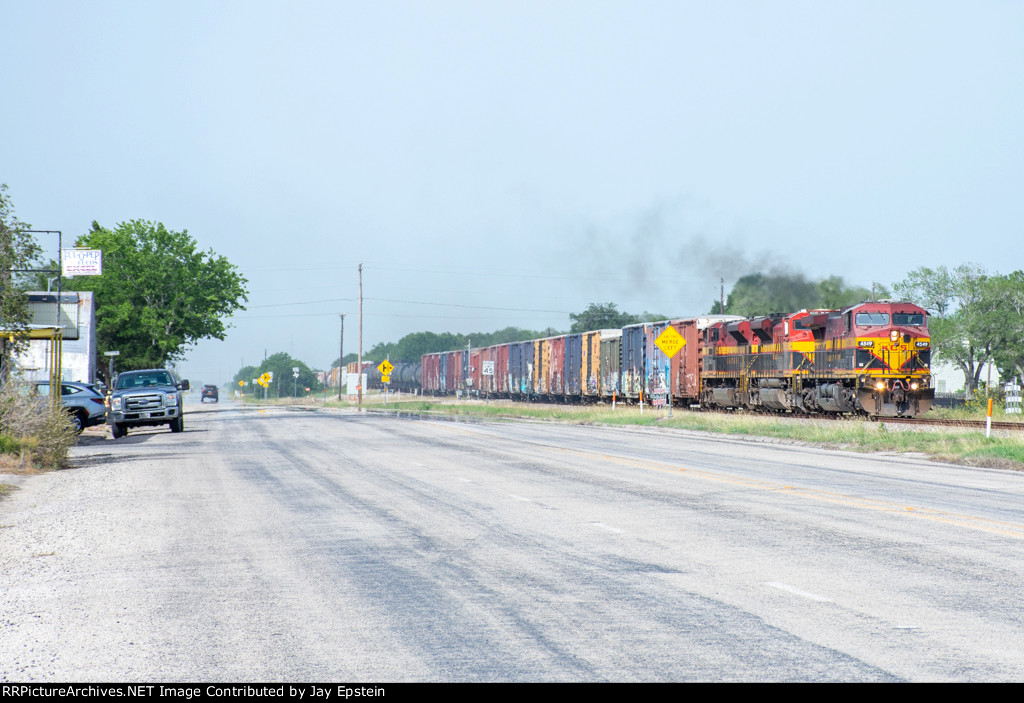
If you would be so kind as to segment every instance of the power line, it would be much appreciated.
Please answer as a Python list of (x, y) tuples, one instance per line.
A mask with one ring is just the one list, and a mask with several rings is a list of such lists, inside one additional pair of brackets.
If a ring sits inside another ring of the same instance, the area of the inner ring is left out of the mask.
[(562, 314), (571, 314), (570, 312), (558, 310), (540, 309), (532, 309), (501, 307), (481, 306), (464, 304), (446, 303), (441, 303), (374, 298), (365, 298), (365, 300), (370, 300), (378, 302), (383, 302), (437, 306), (500, 311), (525, 312)]
[(356, 298), (335, 298), (312, 301), (302, 301), (286, 303), (282, 303), (259, 305), (248, 305), (246, 309), (259, 308), (278, 307), (294, 305), (300, 305), (315, 304), (333, 302), (353, 302)]

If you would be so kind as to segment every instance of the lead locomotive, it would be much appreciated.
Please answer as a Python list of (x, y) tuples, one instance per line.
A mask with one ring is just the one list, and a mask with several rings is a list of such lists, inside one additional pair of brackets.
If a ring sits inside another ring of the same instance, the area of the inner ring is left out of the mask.
[(929, 409), (935, 397), (930, 381), (930, 339), (927, 329), (927, 313), (919, 306), (906, 302), (880, 301), (866, 302), (840, 310), (806, 310), (786, 315), (772, 315), (715, 324), (704, 329), (702, 405), (801, 412), (853, 413), (860, 412), (875, 416), (915, 416)]

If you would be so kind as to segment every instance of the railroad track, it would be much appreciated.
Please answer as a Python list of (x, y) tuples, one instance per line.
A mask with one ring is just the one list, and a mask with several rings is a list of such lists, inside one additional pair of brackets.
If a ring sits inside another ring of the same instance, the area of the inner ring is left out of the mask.
[[(985, 428), (987, 423), (983, 420), (958, 420), (926, 418), (875, 417), (871, 420), (878, 422), (902, 424), (911, 424), (955, 427), (968, 429)], [(992, 421), (991, 429), (1024, 431), (1024, 422), (998, 422)]]

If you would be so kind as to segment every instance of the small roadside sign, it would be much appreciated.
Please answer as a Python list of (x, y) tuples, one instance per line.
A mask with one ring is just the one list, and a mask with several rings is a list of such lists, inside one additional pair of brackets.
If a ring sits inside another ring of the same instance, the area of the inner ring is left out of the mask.
[(684, 339), (675, 328), (670, 325), (656, 338), (655, 343), (662, 352), (669, 358), (673, 358), (686, 343)]
[(377, 368), (380, 372), (382, 376), (389, 376), (392, 371), (394, 367), (387, 359), (380, 363)]
[(489, 361), (483, 361), (482, 363), (481, 374), (484, 376), (494, 376), (494, 366), (495, 362), (493, 360)]
[(382, 374), (381, 377), (381, 382), (384, 383), (389, 383), (390, 381), (390, 376), (386, 374)]

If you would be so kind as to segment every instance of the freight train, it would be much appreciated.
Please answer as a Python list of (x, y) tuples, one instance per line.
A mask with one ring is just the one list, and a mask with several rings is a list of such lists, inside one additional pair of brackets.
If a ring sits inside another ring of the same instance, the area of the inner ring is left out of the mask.
[[(913, 303), (886, 300), (866, 302), (838, 310), (818, 309), (748, 318), (718, 315), (635, 324), (619, 329), (609, 329), (423, 355), (419, 370), (419, 383), (425, 395), (464, 394), (513, 399), (576, 402), (611, 400), (650, 404), (800, 413), (857, 413), (875, 416), (916, 416), (929, 410), (934, 398), (930, 372), (930, 344), (926, 311)], [(667, 355), (657, 341), (671, 327), (683, 343), (676, 354)]]

